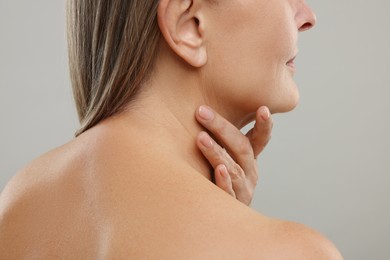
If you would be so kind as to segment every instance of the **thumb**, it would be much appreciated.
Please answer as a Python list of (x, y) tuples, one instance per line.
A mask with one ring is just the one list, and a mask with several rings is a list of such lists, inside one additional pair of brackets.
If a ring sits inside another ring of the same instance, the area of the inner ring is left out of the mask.
[(271, 137), (271, 133), (273, 125), (273, 123), (269, 109), (264, 105), (257, 110), (256, 115), (256, 122), (254, 126), (246, 135), (250, 142), (254, 152), (255, 158), (263, 151), (269, 141)]

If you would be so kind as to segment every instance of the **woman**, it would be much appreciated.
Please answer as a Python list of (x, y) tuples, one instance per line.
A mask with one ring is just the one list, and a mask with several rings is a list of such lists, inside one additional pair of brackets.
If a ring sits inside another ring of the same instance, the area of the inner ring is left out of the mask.
[[(268, 139), (271, 122), (269, 110), (273, 113), (289, 111), (297, 105), (298, 93), (293, 79), (297, 34), (313, 26), (316, 17), (302, 0), (249, 0), (245, 1), (219, 0), (102, 0), (88, 1), (68, 0), (69, 56), (72, 82), (81, 125), (76, 139), (42, 156), (23, 169), (7, 186), (0, 199), (0, 251), (4, 259), (33, 258), (106, 259), (341, 259), (340, 254), (329, 241), (317, 233), (301, 225), (268, 218), (248, 208), (257, 179), (255, 159)], [(253, 120), (257, 122), (253, 130), (244, 138), (237, 130)], [(207, 130), (227, 149), (228, 154), (212, 139)], [(210, 171), (214, 170), (217, 186), (213, 184)]]

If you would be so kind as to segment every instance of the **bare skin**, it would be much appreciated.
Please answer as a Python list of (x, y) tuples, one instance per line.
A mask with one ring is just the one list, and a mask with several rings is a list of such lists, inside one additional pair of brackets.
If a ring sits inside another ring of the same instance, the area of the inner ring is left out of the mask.
[(217, 139), (225, 148), (222, 148), (216, 141), (212, 139), (208, 133), (202, 131), (198, 136), (197, 140), (197, 144), (199, 148), (212, 167), (214, 174), (215, 184), (232, 196), (243, 203), (249, 206), (252, 200), (259, 177), (258, 169), (256, 159), (263, 150), (271, 138), (271, 132), (273, 124), (268, 107), (260, 107), (256, 113), (256, 122), (253, 128), (245, 135), (244, 135), (232, 124), (210, 108), (205, 106), (201, 106), (196, 113), (197, 120), (214, 135)]
[[(0, 204), (1, 220), (0, 251), (5, 252), (4, 259), (63, 257), (67, 259), (251, 259), (341, 259), (333, 245), (317, 233), (301, 225), (267, 218), (248, 207), (217, 187), (182, 160), (166, 149), (145, 149), (145, 147), (160, 147), (162, 138), (148, 134), (152, 129), (141, 123), (131, 126), (124, 124), (123, 116), (117, 116), (108, 120), (71, 142), (40, 157), (15, 177), (2, 195)], [(175, 160), (175, 164), (168, 163)]]
[[(250, 169), (254, 164), (254, 158), (261, 147), (253, 146), (251, 152), (237, 152), (228, 146), (234, 144), (236, 135), (231, 138), (217, 138), (218, 143), (227, 149), (230, 157), (213, 158), (199, 142), (208, 135), (203, 132), (218, 125), (217, 121), (207, 122), (200, 120), (198, 107), (205, 104), (215, 109), (237, 129), (256, 118), (256, 108), (268, 106), (271, 112), (289, 111), (297, 102), (297, 93), (290, 68), (285, 65), (294, 51), (297, 33), (315, 20), (313, 14), (301, 0), (223, 1), (218, 11), (204, 0), (160, 0), (158, 14), (159, 26), (163, 36), (152, 79), (143, 86), (143, 90), (134, 102), (124, 111), (103, 121), (71, 142), (40, 157), (24, 169), (9, 183), (0, 198), (0, 249), (5, 259), (27, 258), (32, 259), (58, 258), (71, 259), (322, 259), (343, 259), (332, 243), (316, 232), (299, 224), (268, 218), (246, 206), (252, 196), (245, 196), (246, 186), (234, 185), (236, 179), (232, 178), (231, 189), (222, 189), (210, 182), (213, 169), (219, 171), (223, 163), (231, 176), (245, 175), (255, 183), (256, 170)], [(250, 163), (243, 161), (243, 154), (253, 153)], [(244, 46), (243, 51), (237, 53), (237, 46)], [(229, 37), (230, 32), (240, 37)], [(236, 162), (239, 167), (231, 167)]]

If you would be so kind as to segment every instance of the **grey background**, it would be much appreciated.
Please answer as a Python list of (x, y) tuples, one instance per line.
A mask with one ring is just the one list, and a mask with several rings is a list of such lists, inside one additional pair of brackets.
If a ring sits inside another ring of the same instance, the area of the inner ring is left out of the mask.
[[(300, 35), (297, 80), (301, 94), (301, 104), (293, 112), (274, 116), (275, 123), (272, 141), (260, 160), (261, 180), (252, 205), (255, 209), (271, 216), (300, 222), (319, 230), (333, 241), (347, 259), (390, 259), (390, 134), (390, 72), (390, 1), (330, 0), (323, 1), (311, 0), (309, 3), (317, 13), (318, 23), (314, 30)], [(67, 67), (64, 12), (63, 1), (8, 1), (0, 0), (0, 191), (17, 170), (37, 156), (71, 139), (78, 124), (71, 93)]]

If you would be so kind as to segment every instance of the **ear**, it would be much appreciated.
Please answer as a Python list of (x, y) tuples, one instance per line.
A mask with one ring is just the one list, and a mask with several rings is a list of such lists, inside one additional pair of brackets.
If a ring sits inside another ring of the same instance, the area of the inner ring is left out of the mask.
[(160, 0), (158, 11), (158, 23), (163, 36), (166, 41), (175, 53), (191, 65), (195, 67), (200, 67), (207, 63), (207, 54), (204, 39), (202, 18), (199, 10), (199, 6), (196, 6), (194, 2), (198, 0)]

